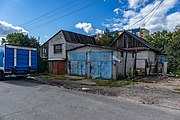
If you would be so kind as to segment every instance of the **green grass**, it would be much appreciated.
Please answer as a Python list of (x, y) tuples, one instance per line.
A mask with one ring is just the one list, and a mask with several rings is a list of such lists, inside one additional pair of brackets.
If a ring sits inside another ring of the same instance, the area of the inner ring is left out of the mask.
[(96, 86), (103, 86), (116, 87), (123, 87), (124, 86), (138, 84), (136, 82), (128, 81), (115, 81), (111, 80), (107, 81), (101, 80), (97, 80), (93, 82), (97, 83), (96, 84)]
[(43, 75), (48, 78), (53, 78), (59, 80), (67, 80), (68, 78), (62, 75), (58, 75), (50, 74), (46, 74), (48, 75)]
[(46, 76), (44, 77), (51, 78), (59, 80), (69, 80), (74, 81), (81, 80), (79, 78), (67, 77), (63, 75), (58, 75), (52, 74), (43, 75)]
[(175, 89), (171, 92), (180, 94), (180, 89)]

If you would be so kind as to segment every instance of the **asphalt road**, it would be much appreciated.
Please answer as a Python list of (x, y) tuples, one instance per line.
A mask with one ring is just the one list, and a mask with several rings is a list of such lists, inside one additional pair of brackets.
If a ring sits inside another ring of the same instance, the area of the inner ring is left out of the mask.
[(37, 83), (33, 81), (29, 80), (7, 80), (5, 81), (0, 81), (0, 120), (180, 120), (180, 110), (173, 109), (161, 107), (157, 107), (148, 105), (144, 105), (130, 102), (109, 97), (97, 95), (92, 95), (92, 94), (75, 91), (68, 90), (63, 88)]

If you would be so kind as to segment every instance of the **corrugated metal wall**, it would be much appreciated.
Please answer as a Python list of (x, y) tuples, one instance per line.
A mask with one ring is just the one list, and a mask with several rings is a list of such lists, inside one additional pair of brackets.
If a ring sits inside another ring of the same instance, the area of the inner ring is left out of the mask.
[[(95, 78), (112, 79), (113, 75), (113, 53), (111, 52), (70, 52), (70, 63), (69, 67), (70, 73), (71, 75), (86, 76), (88, 75), (86, 74), (91, 74), (89, 75), (93, 78)], [(87, 72), (89, 71), (90, 73)], [(91, 64), (88, 64), (89, 63)]]
[(113, 63), (112, 57), (113, 59), (112, 54), (112, 52), (90, 52), (90, 73), (91, 77), (96, 78), (112, 79), (112, 71), (113, 73), (112, 68), (113, 67), (112, 64), (113, 66), (112, 61)]
[(86, 60), (87, 62), (86, 56), (86, 52), (71, 52), (70, 55), (70, 62), (71, 60), (70, 65), (70, 74), (73, 75), (86, 76), (87, 71), (86, 70)]

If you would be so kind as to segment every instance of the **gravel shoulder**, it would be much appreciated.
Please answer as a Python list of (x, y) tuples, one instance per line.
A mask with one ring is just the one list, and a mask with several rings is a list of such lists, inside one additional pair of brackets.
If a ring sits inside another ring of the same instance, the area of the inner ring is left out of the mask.
[(53, 78), (49, 78), (42, 76), (38, 76), (40, 77), (35, 77), (36, 80), (50, 85), (62, 87), (68, 89), (86, 92), (95, 94), (99, 94), (109, 96), (113, 96), (117, 98), (118, 99), (122, 99), (138, 103), (153, 105), (168, 107), (178, 109), (180, 109), (180, 93), (176, 92), (173, 91), (175, 90), (180, 90), (180, 80), (179, 78), (167, 77), (149, 77), (141, 79), (138, 79), (138, 84), (133, 85), (129, 85), (121, 87), (116, 87), (100, 86), (96, 86), (95, 82), (93, 82), (93, 80), (82, 79), (78, 80), (59, 80)]

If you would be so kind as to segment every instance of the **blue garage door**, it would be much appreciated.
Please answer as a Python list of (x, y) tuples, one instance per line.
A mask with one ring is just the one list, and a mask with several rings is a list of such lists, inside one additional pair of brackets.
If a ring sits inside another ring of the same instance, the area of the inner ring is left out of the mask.
[(112, 68), (113, 68), (112, 64), (113, 66), (112, 61), (113, 61), (112, 52), (90, 52), (90, 73), (91, 77), (96, 78), (111, 79), (112, 79), (112, 70), (113, 72)]
[(86, 52), (70, 52), (70, 73), (71, 75), (86, 76)]

